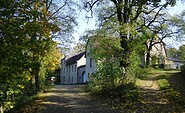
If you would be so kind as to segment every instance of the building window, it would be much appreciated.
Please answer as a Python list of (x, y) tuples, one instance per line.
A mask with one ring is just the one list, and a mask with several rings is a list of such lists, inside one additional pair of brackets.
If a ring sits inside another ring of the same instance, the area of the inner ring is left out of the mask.
[(70, 76), (68, 82), (70, 83)]
[(72, 67), (72, 73), (73, 71), (73, 65)]
[(73, 82), (73, 76), (72, 78), (72, 84)]
[(75, 66), (75, 72), (76, 70), (76, 64)]
[(90, 73), (88, 73), (88, 78), (90, 78)]
[(92, 58), (90, 58), (90, 67), (92, 67)]
[(65, 82), (65, 76), (63, 76), (63, 82)]
[(79, 76), (79, 83), (81, 83), (81, 76)]
[(64, 74), (65, 72), (65, 66), (64, 68)]
[(67, 70), (66, 70), (68, 73), (68, 67), (67, 65)]
[(69, 73), (71, 69), (71, 66), (69, 66)]

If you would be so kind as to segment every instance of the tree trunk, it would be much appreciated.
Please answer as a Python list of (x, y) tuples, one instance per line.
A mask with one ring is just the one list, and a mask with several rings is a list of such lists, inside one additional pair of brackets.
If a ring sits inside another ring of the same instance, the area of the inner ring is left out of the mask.
[[(128, 0), (125, 0), (124, 2), (124, 6), (121, 4), (123, 4), (123, 0), (119, 0), (118, 2), (114, 1), (113, 1), (116, 6), (117, 12), (117, 17), (119, 22), (120, 28), (119, 27), (120, 37), (121, 40), (120, 41), (121, 46), (123, 49), (123, 57), (121, 61), (120, 62), (120, 67), (125, 67), (123, 68), (127, 69), (125, 68), (129, 66), (129, 49), (127, 39), (128, 41), (128, 32), (127, 32), (124, 30), (122, 29), (124, 29), (123, 26), (128, 24), (129, 17), (127, 16), (129, 15), (128, 12)], [(123, 12), (124, 10), (124, 14)]]
[(149, 50), (146, 54), (146, 63), (145, 63), (147, 67), (150, 65), (150, 52)]
[(37, 92), (40, 91), (40, 78), (38, 72), (35, 77), (35, 87)]
[(126, 42), (127, 36), (122, 35), (121, 38), (121, 42), (120, 40), (121, 46), (124, 50), (123, 51), (123, 60), (120, 61), (120, 66), (125, 68), (129, 66), (129, 50), (127, 40)]

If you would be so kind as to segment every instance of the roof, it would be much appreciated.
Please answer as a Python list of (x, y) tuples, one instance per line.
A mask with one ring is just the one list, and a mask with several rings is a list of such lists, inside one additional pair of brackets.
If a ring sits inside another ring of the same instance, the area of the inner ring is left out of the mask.
[(174, 62), (185, 62), (176, 58), (168, 58), (166, 59)]
[(69, 65), (76, 63), (85, 53), (86, 52), (82, 52), (71, 56), (66, 57), (65, 61), (66, 59), (66, 66)]
[(79, 66), (78, 68), (82, 68), (87, 66), (85, 65), (81, 65), (83, 66)]

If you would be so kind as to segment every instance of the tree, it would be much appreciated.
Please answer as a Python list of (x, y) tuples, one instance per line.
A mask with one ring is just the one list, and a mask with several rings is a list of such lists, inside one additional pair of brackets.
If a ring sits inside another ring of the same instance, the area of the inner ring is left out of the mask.
[[(93, 9), (96, 4), (96, 8), (101, 7), (101, 10), (98, 10), (99, 14), (100, 26), (104, 25), (106, 24), (107, 26), (106, 22), (114, 24), (115, 25), (108, 28), (111, 29), (115, 29), (120, 40), (120, 45), (123, 50), (122, 51), (122, 58), (120, 61), (120, 66), (122, 66), (126, 69), (130, 64), (130, 60), (129, 58), (133, 48), (132, 42), (137, 38), (138, 38), (138, 33), (140, 33), (142, 28), (144, 27), (149, 28), (155, 27), (156, 20), (157, 16), (160, 16), (160, 11), (164, 8), (165, 8), (169, 5), (173, 5), (175, 4), (175, 0), (170, 0), (163, 3), (159, 0), (160, 1), (156, 1), (142, 0), (143, 1), (137, 0), (102, 0), (90, 1), (86, 0), (85, 5), (86, 10), (89, 11), (93, 12)], [(119, 26), (117, 28), (113, 27), (115, 26)]]
[(167, 53), (167, 57), (170, 58), (177, 58), (177, 49), (175, 48), (168, 48), (166, 49)]
[[(44, 72), (43, 75), (47, 74), (42, 70), (48, 70), (54, 71), (58, 65), (59, 61), (55, 59), (59, 59), (58, 54), (54, 53), (59, 51), (56, 48), (57, 44), (52, 41), (53, 37), (62, 32), (64, 37), (65, 32), (67, 37), (73, 29), (74, 21), (72, 17), (67, 13), (63, 13), (62, 17), (57, 16), (58, 12), (62, 13), (61, 10), (68, 7), (70, 1), (68, 0), (63, 1), (60, 3), (64, 3), (60, 8), (56, 7), (52, 0), (40, 1), (30, 0), (32, 1), (18, 1), (10, 0), (6, 1), (0, 1), (0, 46), (2, 48), (0, 51), (0, 88), (1, 92), (0, 101), (0, 106), (6, 106), (4, 110), (7, 110), (15, 105), (19, 101), (25, 99), (24, 96), (32, 95), (34, 91), (39, 91), (41, 86), (40, 82), (42, 82), (39, 77), (42, 77), (40, 73)], [(47, 63), (42, 63), (47, 60), (55, 64)], [(50, 53), (57, 55), (55, 56), (48, 53)], [(44, 64), (45, 69), (42, 68)], [(35, 85), (33, 84), (35, 80)], [(58, 10), (55, 9), (58, 8)], [(71, 26), (68, 25), (71, 24)]]
[(182, 41), (183, 41), (185, 32), (185, 24), (184, 26), (185, 20), (184, 19), (185, 15), (185, 11), (182, 11), (180, 14), (172, 16), (171, 19), (171, 23), (170, 23), (174, 30), (178, 31), (177, 34), (176, 38), (177, 37), (176, 39)]
[(181, 45), (183, 46), (180, 46), (178, 52), (177, 50), (177, 55), (179, 59), (184, 61), (185, 59), (185, 45)]
[(85, 44), (81, 43), (77, 43), (76, 46), (73, 47), (72, 53), (78, 53), (86, 51), (85, 50)]

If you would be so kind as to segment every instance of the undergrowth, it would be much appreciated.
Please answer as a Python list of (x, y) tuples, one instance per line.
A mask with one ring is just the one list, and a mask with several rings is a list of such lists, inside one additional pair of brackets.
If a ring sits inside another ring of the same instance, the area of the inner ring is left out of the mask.
[(166, 97), (169, 101), (169, 102), (178, 104), (183, 105), (185, 105), (185, 102), (179, 92), (178, 92), (171, 87), (173, 86), (170, 86), (170, 84), (167, 78), (167, 75), (159, 75), (157, 78), (159, 79), (157, 80), (160, 90), (162, 90), (164, 93)]
[(121, 108), (125, 107), (129, 107), (133, 106), (134, 102), (137, 102), (138, 101), (139, 93), (137, 88), (135, 84), (136, 83), (129, 83), (127, 84), (123, 84), (116, 86), (109, 87), (98, 89), (97, 88), (92, 90), (88, 90), (91, 94), (97, 98), (102, 100), (103, 102), (108, 104), (109, 105), (113, 108), (117, 108), (116, 109), (121, 107)]

